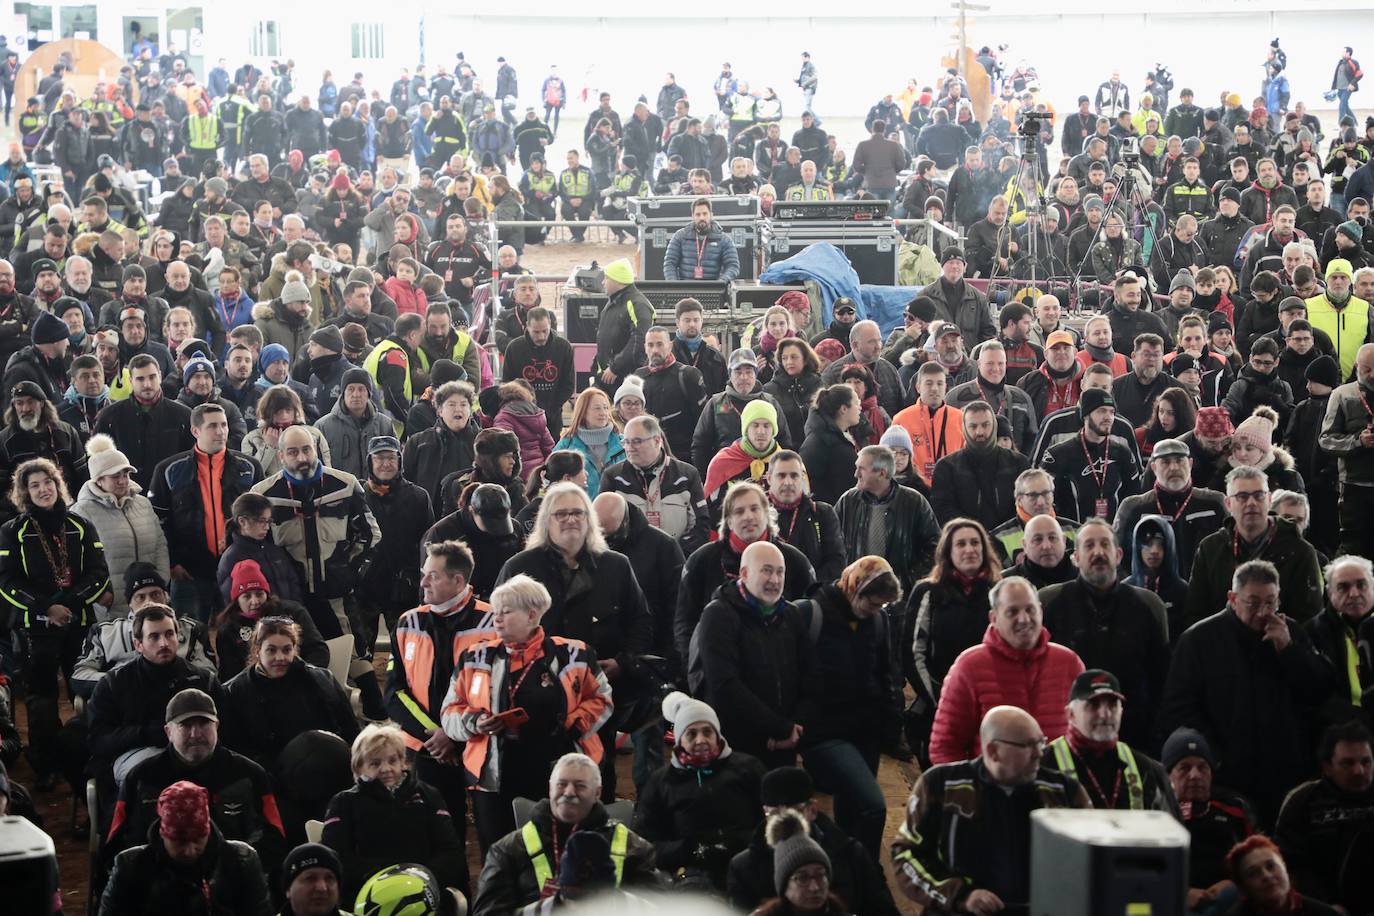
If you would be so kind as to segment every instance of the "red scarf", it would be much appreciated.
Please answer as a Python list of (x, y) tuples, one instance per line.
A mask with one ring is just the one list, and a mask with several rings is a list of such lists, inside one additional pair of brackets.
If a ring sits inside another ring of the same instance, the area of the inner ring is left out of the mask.
[(711, 751), (705, 754), (690, 754), (678, 744), (673, 750), (675, 759), (686, 769), (706, 769), (716, 762), (722, 752), (722, 748), (718, 745)]
[(1070, 723), (1066, 736), (1069, 745), (1073, 752), (1081, 756), (1090, 753), (1099, 755), (1113, 752), (1117, 746), (1117, 741), (1096, 741), (1082, 734), (1074, 725)]
[(670, 368), (676, 364), (676, 359), (674, 354), (670, 351), (666, 359), (661, 365), (656, 368), (650, 366), (649, 369), (650, 374), (662, 372)]
[(985, 581), (985, 576), (981, 574), (973, 576), (969, 576), (957, 570), (953, 570), (955, 582), (960, 588), (966, 596), (971, 594), (976, 586), (980, 583)]
[[(742, 555), (744, 551), (750, 544), (743, 541), (731, 530), (728, 536), (728, 543), (729, 547), (734, 553)], [(769, 541), (769, 533), (766, 529), (756, 541)]]
[(860, 407), (863, 413), (868, 420), (873, 430), (873, 437), (871, 442), (865, 444), (875, 444), (879, 442), (887, 427), (882, 410), (879, 406), (876, 395), (870, 395), (861, 399)]

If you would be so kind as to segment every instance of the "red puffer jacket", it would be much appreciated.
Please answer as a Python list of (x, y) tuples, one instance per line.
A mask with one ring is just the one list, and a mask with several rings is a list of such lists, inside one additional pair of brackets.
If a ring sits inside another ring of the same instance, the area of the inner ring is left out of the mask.
[(945, 678), (931, 734), (930, 757), (932, 764), (960, 761), (980, 755), (978, 732), (984, 714), (997, 705), (1012, 705), (1027, 711), (1036, 719), (1048, 741), (1067, 733), (1066, 705), (1073, 679), (1084, 670), (1084, 664), (1074, 651), (1049, 641), (1050, 633), (1043, 629), (1036, 645), (1031, 650), (1017, 650), (1008, 645), (989, 624), (981, 644), (962, 651)]

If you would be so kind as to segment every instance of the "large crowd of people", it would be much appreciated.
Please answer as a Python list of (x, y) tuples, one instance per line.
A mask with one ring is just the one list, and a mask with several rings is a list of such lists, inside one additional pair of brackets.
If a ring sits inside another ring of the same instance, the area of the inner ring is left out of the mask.
[[(94, 785), (91, 913), (357, 913), (546, 912), (608, 888), (628, 898), (669, 887), (718, 896), (743, 913), (888, 916), (902, 895), (932, 913), (1029, 912), (1031, 810), (1054, 807), (1167, 812), (1189, 832), (1188, 911), (1207, 914), (1373, 913), (1374, 542), (1374, 313), (1374, 117), (1359, 131), (1348, 105), (1363, 73), (1347, 47), (1331, 87), (1343, 107), (1333, 131), (1277, 89), (1287, 60), (1277, 41), (1269, 48), (1265, 98), (1202, 107), (1157, 69), (1134, 107), (1118, 73), (1056, 121), (1032, 74), (979, 59), (999, 80), (990, 118), (979, 124), (957, 73), (876, 103), (849, 158), (815, 118), (819, 65), (801, 55), (802, 127), (785, 143), (777, 92), (752, 89), (726, 65), (703, 104), (672, 79), (622, 117), (604, 93), (557, 176), (548, 162), (570, 90), (553, 70), (520, 120), (515, 66), (502, 57), (490, 95), (470, 62), (402, 72), (387, 94), (354, 81), (299, 93), (290, 65), (190, 72), (183, 55), (147, 48), (86, 100), (65, 89), (60, 63), (17, 119), (22, 137), (0, 168), (0, 353), (3, 357), (0, 544), (0, 810), (41, 821), (33, 796)], [(691, 194), (693, 216), (668, 249), (665, 276), (732, 280), (741, 257), (711, 216), (713, 190), (771, 201), (872, 197), (953, 228), (958, 244), (919, 226), (908, 241), (931, 271), (887, 336), (856, 300), (788, 291), (763, 315), (746, 346), (723, 346), (695, 298), (655, 311), (626, 259), (606, 264), (592, 376), (580, 385), (558, 309), (519, 260), (547, 231), (508, 226), (488, 245), (487, 220), (618, 218), (631, 195)], [(885, 756), (920, 772), (893, 842), (877, 773)], [(1061, 288), (1008, 297), (991, 279), (1084, 277), (1093, 294), (1071, 303)], [(155, 207), (134, 194), (140, 169), (166, 193)], [(623, 739), (634, 758), (628, 782), (614, 764)], [(1058, 169), (1024, 167), (1056, 146)]]

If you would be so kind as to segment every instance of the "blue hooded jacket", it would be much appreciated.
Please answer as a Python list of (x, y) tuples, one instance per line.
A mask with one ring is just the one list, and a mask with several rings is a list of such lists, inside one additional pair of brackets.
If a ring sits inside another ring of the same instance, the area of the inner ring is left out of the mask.
[[(1131, 561), (1132, 575), (1126, 580), (1129, 584), (1155, 592), (1165, 605), (1168, 618), (1170, 644), (1174, 643), (1185, 627), (1184, 620), (1188, 583), (1179, 574), (1174, 532), (1166, 517), (1156, 514), (1148, 514), (1141, 517), (1135, 526), (1132, 542), (1135, 546)], [(1151, 539), (1158, 536), (1164, 539), (1165, 555), (1160, 572), (1156, 575), (1146, 568), (1141, 558), (1142, 538)]]

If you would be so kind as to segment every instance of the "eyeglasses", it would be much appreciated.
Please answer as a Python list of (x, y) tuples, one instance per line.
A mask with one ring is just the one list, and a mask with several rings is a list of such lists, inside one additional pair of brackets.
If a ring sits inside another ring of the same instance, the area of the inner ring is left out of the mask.
[(1037, 499), (1048, 499), (1053, 497), (1054, 491), (1050, 490), (1024, 491), (1018, 494), (1016, 498)]
[(1242, 502), (1260, 502), (1269, 496), (1268, 490), (1260, 490), (1258, 491), (1241, 491), (1229, 494), (1229, 498)]
[(658, 436), (652, 436), (640, 438), (622, 438), (622, 444), (632, 448), (636, 448), (653, 442), (657, 440)]
[(584, 509), (566, 509), (564, 510), (557, 510), (552, 513), (553, 518), (560, 522), (582, 521), (588, 515)]
[(1026, 741), (1013, 741), (1005, 739), (995, 738), (988, 743), (1001, 743), (1025, 749), (1032, 749), (1042, 753), (1047, 749), (1049, 742), (1044, 736)]

